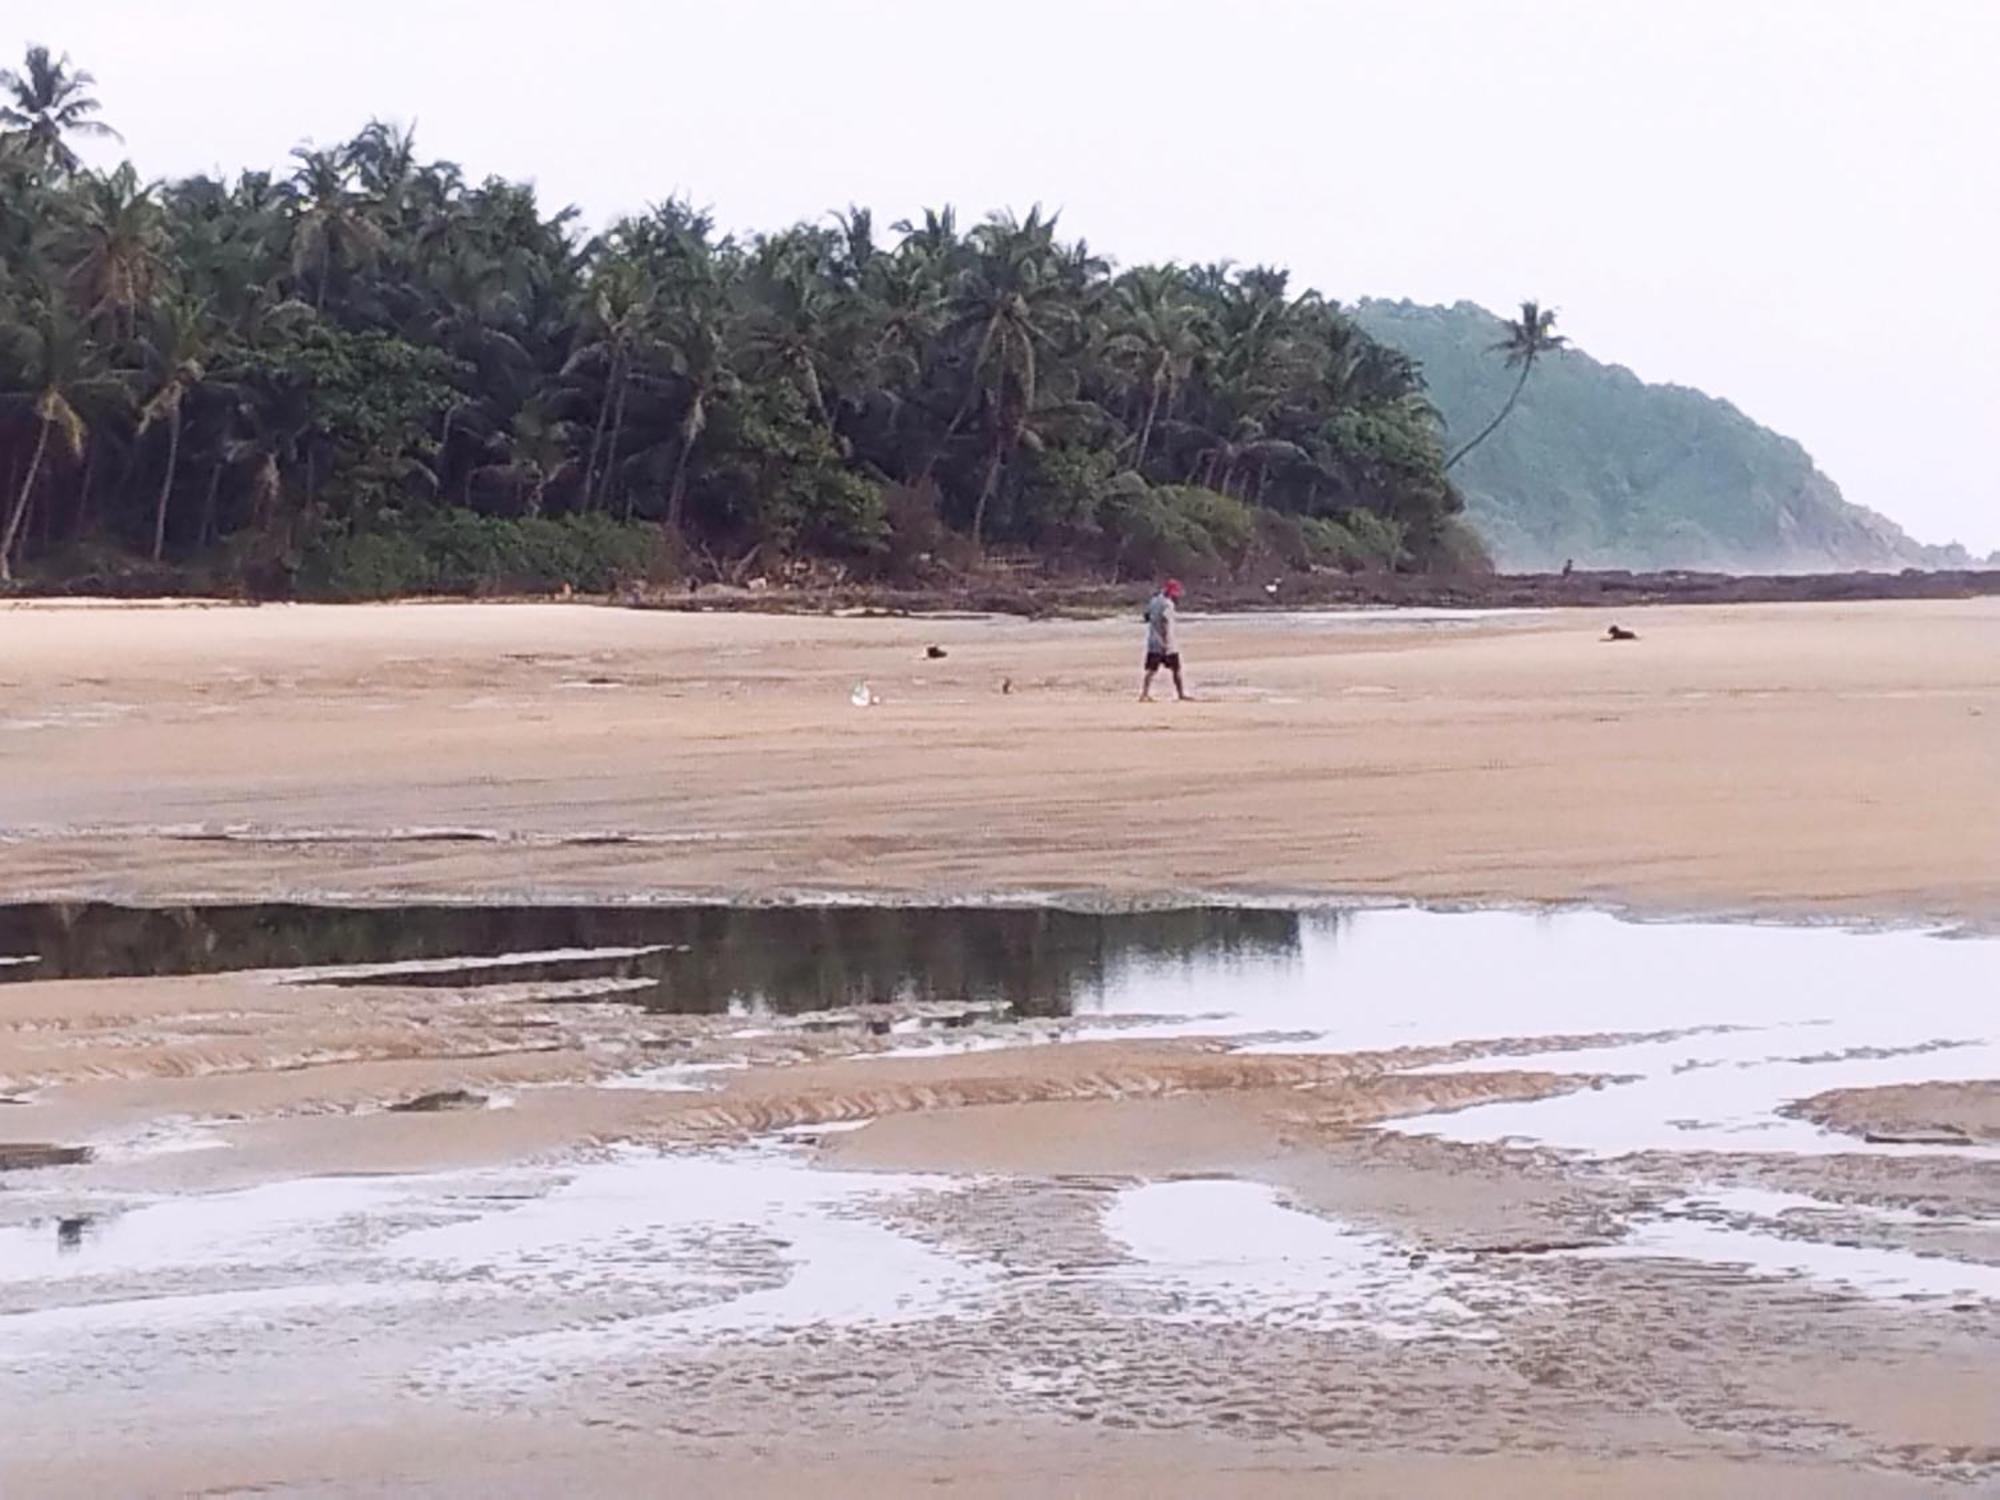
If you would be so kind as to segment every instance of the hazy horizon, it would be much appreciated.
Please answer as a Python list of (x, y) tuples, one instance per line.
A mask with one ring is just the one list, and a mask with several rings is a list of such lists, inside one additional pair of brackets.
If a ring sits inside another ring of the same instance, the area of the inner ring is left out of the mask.
[(18, 0), (0, 46), (13, 66), (26, 42), (42, 41), (94, 73), (105, 116), (128, 141), (85, 148), (96, 164), (128, 156), (150, 177), (282, 165), (294, 144), (345, 138), (374, 116), (416, 123), (421, 153), (537, 184), (550, 211), (573, 202), (593, 225), (675, 194), (711, 208), (726, 231), (772, 229), (860, 202), (883, 223), (949, 201), (967, 218), (1039, 202), (1113, 259), (1278, 263), (1332, 297), (1478, 302), (1503, 314), (1525, 296), (1560, 308), (1563, 331), (1597, 360), (1716, 395), (1803, 444), (1851, 500), (1888, 515), (1921, 540), (2000, 549), (2000, 489), (1981, 447), (2000, 402), (2000, 202), (1988, 153), (2000, 134), (2000, 99), (1985, 77), (2000, 44), (2000, 9), (1930, 0), (1891, 9), (1860, 0), (1695, 0), (1668, 12), (1575, 0), (1360, 0), (1134, 7), (1103, 0), (1022, 0), (999, 25), (975, 25), (918, 0), (742, 0), (720, 8), (581, 0), (554, 14), (508, 0), (479, 7), (355, 0), (331, 23), (236, 0), (203, 0), (200, 17), (112, 0)]

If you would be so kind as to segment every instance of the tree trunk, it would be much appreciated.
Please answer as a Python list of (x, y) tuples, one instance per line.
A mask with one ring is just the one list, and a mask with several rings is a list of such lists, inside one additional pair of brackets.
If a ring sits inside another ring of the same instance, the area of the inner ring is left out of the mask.
[[(606, 499), (607, 512), (615, 497), (614, 490), (617, 471), (617, 461), (629, 387), (629, 370), (619, 379), (608, 449), (605, 457)], [(622, 519), (631, 520), (631, 504), (628, 494)]]
[(459, 403), (455, 403), (446, 410), (437, 451), (437, 474), (440, 493), (448, 495), (448, 487), (446, 479), (450, 457), (449, 449), (453, 426)]
[(1446, 473), (1496, 430), (1510, 413), (1520, 396), (1534, 364), (1531, 357), (1524, 361), (1520, 377), (1506, 402), (1495, 417), (1472, 439), (1446, 460), (1444, 467)]
[[(97, 458), (97, 449), (94, 434), (86, 435), (81, 478), (77, 493), (77, 501), (72, 514), (71, 539), (78, 542), (86, 535), (94, 520), (92, 498)], [(44, 537), (53, 540), (55, 527), (54, 508), (52, 504), (44, 509)]]
[(692, 448), (692, 441), (684, 439), (677, 457), (671, 480), (666, 517), (667, 528), (678, 535), (682, 529), (682, 518), (685, 490), (686, 469)]
[(810, 405), (822, 424), (832, 431), (834, 424), (825, 403), (823, 390), (813, 363), (808, 357), (801, 365), (802, 384)]
[(176, 404), (171, 418), (169, 432), (169, 449), (166, 467), (157, 499), (153, 537), (152, 560), (157, 563), (163, 559), (164, 537), (169, 503), (176, 473), (182, 432), (182, 417), (180, 409)]
[(686, 473), (693, 446), (706, 426), (705, 405), (705, 392), (698, 389), (691, 399), (689, 409), (682, 422), (680, 447), (671, 481), (667, 512), (667, 527), (677, 534), (681, 532), (686, 483)]
[(984, 520), (990, 501), (997, 490), (998, 483), (1005, 456), (1005, 448), (997, 443), (993, 450), (976, 504), (972, 522), (971, 539), (976, 550), (982, 542)]
[(16, 538), (45, 456), (51, 423), (43, 419), (28, 469), (15, 502), (4, 534), (0, 534), (0, 582), (12, 581), (11, 558)]
[(611, 392), (618, 383), (620, 359), (615, 355), (607, 376), (606, 399), (601, 402), (587, 462), (583, 491), (582, 509), (587, 512), (592, 509), (596, 489), (597, 467), (611, 409)]
[(1140, 435), (1134, 467), (1135, 472), (1143, 472), (1143, 467), (1150, 443), (1150, 438), (1161, 401), (1163, 381), (1157, 373), (1152, 382), (1151, 392)]
[(224, 460), (218, 455), (212, 467), (210, 481), (206, 491), (198, 540), (198, 548), (205, 549), (216, 537), (216, 518), (219, 490), (224, 468)]

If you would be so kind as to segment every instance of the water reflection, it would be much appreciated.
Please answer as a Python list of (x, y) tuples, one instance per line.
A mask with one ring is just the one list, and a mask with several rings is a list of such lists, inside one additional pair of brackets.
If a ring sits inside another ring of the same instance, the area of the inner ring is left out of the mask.
[[(661, 951), (609, 959), (565, 958), (487, 968), (479, 979), (558, 978), (587, 973), (652, 979), (655, 988), (625, 997), (656, 1008), (685, 1012), (768, 1009), (789, 1013), (887, 999), (1007, 1001), (1024, 1014), (1063, 1014), (1094, 1007), (1122, 973), (1183, 966), (1210, 976), (1281, 966), (1300, 951), (1300, 919), (1291, 912), (1208, 908), (1113, 914), (994, 908), (522, 907), (426, 906), (357, 909), (278, 904), (143, 909), (93, 903), (0, 906), (0, 953), (40, 956), (39, 964), (0, 968), (0, 978), (17, 981), (342, 966), (575, 950), (658, 947)], [(468, 974), (448, 972), (406, 976), (398, 982), (463, 984)]]

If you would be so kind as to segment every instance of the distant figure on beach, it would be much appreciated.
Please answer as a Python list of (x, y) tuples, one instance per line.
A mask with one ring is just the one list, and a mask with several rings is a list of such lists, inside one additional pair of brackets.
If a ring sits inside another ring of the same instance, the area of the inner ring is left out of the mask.
[(1171, 672), (1178, 701), (1187, 701), (1182, 675), (1182, 664), (1177, 642), (1176, 605), (1184, 590), (1177, 579), (1168, 578), (1146, 605), (1142, 613), (1148, 627), (1144, 677), (1139, 701), (1148, 702), (1152, 700), (1152, 685), (1157, 672), (1163, 665)]

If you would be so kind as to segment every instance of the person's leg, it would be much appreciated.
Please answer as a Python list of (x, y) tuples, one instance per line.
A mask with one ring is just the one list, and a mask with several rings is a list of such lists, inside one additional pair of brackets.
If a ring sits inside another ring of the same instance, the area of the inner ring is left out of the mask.
[(1178, 700), (1185, 702), (1188, 696), (1184, 686), (1180, 659), (1177, 653), (1170, 661), (1172, 679)]
[(1149, 663), (1145, 669), (1140, 698), (1141, 703), (1151, 701), (1153, 683), (1158, 669), (1156, 665)]

